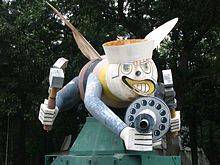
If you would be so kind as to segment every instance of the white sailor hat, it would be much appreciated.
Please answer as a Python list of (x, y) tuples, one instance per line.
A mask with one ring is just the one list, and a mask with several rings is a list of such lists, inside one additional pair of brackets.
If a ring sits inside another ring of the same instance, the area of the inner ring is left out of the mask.
[(103, 44), (103, 48), (107, 57), (108, 62), (111, 64), (127, 63), (145, 59), (151, 59), (152, 57), (152, 53), (153, 51), (167, 35), (172, 29), (177, 22), (179, 18), (175, 18), (167, 22), (151, 32), (144, 38), (146, 39), (139, 39), (119, 40), (107, 42)]
[(103, 47), (109, 63), (112, 64), (127, 63), (144, 59), (151, 59), (153, 50), (154, 42), (153, 40), (149, 41), (145, 39), (130, 39), (128, 40), (121, 40), (111, 41), (103, 44)]

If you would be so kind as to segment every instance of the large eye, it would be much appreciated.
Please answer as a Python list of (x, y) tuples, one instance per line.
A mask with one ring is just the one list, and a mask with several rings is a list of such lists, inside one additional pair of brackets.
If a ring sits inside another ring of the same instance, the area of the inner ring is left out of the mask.
[(146, 73), (150, 73), (151, 71), (151, 67), (150, 62), (144, 62), (146, 63), (142, 63), (141, 66), (142, 70)]
[(122, 67), (122, 73), (125, 74), (129, 74), (132, 70), (132, 65), (130, 64), (123, 64)]

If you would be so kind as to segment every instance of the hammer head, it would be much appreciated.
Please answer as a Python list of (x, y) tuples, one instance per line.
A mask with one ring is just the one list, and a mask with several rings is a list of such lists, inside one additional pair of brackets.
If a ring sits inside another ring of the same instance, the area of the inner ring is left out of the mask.
[(173, 86), (173, 82), (172, 73), (170, 69), (166, 70), (162, 70), (163, 78), (165, 87), (172, 87)]
[(51, 88), (61, 88), (63, 87), (64, 79), (64, 73), (62, 69), (56, 68), (50, 68), (49, 83)]
[(68, 60), (62, 57), (63, 58), (59, 58), (54, 64), (53, 67), (55, 68), (59, 68), (64, 70), (67, 66), (68, 62)]

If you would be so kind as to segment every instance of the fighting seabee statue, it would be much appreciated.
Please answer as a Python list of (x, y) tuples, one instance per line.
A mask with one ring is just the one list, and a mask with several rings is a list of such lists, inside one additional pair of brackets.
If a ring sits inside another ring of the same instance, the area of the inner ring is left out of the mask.
[[(90, 113), (94, 117), (122, 139), (127, 150), (146, 151), (151, 151), (155, 145), (160, 144), (161, 138), (169, 131), (176, 135), (180, 128), (180, 115), (179, 111), (175, 111), (177, 104), (173, 87), (172, 75), (171, 70), (163, 70), (163, 83), (157, 83), (158, 74), (156, 66), (152, 58), (153, 51), (173, 28), (179, 19), (176, 18), (167, 22), (147, 35), (144, 39), (133, 39), (112, 41), (102, 44), (106, 55), (100, 56), (84, 37), (80, 34), (74, 26), (70, 23), (52, 6), (47, 4), (53, 9), (72, 31), (75, 39), (82, 53), (90, 60), (82, 69), (78, 76), (73, 79), (64, 87), (58, 91), (62, 86), (64, 76), (63, 71), (67, 64), (67, 60), (63, 58), (59, 59), (50, 70), (50, 86), (51, 88), (49, 98), (41, 105), (39, 113), (39, 119), (47, 131), (51, 129), (54, 121), (58, 113), (64, 110), (71, 109), (81, 98), (84, 102), (86, 108)], [(124, 118), (124, 121), (116, 115), (118, 113), (113, 112), (110, 107), (119, 108), (127, 108)]]

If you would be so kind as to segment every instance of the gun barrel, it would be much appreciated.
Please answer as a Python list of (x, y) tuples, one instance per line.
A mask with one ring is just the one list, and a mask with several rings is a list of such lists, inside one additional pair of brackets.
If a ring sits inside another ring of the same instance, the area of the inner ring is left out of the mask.
[(156, 123), (154, 117), (150, 114), (146, 113), (142, 113), (140, 114), (135, 118), (134, 122), (134, 126), (137, 131), (141, 133), (148, 133), (152, 131)]
[(149, 123), (148, 120), (144, 119), (142, 120), (141, 120), (139, 124), (141, 129), (147, 129), (149, 127)]

